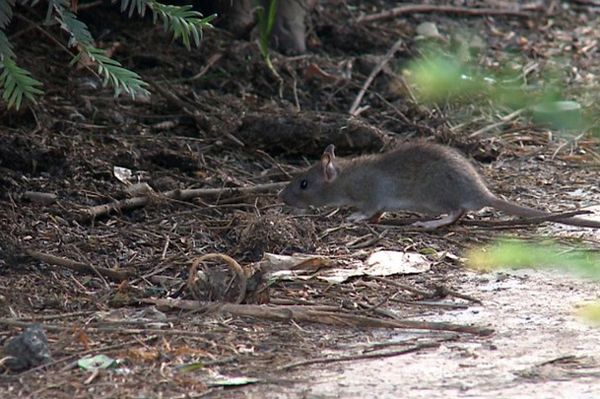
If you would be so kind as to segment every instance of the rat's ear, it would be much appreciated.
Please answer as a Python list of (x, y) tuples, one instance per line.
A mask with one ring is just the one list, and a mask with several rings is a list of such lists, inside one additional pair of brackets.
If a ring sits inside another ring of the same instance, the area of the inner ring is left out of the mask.
[(334, 164), (335, 155), (334, 154), (334, 145), (330, 143), (325, 150), (321, 158), (321, 164), (324, 178), (326, 182), (332, 182), (337, 176), (337, 171)]
[(330, 156), (332, 160), (335, 159), (335, 155), (334, 153), (335, 147), (333, 144), (329, 144), (324, 151), (323, 155), (327, 155), (326, 154)]

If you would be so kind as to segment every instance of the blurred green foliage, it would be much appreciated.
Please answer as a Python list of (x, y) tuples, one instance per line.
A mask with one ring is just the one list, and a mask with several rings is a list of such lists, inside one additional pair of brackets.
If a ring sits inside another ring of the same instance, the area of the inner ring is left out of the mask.
[(588, 278), (600, 279), (600, 255), (591, 251), (563, 247), (551, 242), (544, 242), (533, 244), (515, 240), (503, 240), (487, 246), (470, 250), (467, 256), (467, 266), (479, 270), (494, 270), (504, 268), (552, 268)]
[(595, 326), (600, 327), (600, 302), (592, 302), (594, 303), (589, 303), (582, 306), (577, 310), (577, 314), (579, 317)]
[(418, 99), (423, 102), (439, 104), (444, 102), (478, 104), (487, 103), (512, 110), (525, 109), (533, 122), (559, 130), (579, 130), (593, 127), (593, 118), (585, 112), (576, 100), (566, 101), (560, 71), (550, 68), (540, 73), (537, 81), (527, 80), (521, 66), (526, 62), (506, 62), (505, 67), (496, 69), (485, 68), (472, 61), (473, 57), (465, 56), (456, 50), (444, 50), (439, 47), (428, 46), (422, 51), (422, 55), (410, 62), (405, 70), (405, 76), (413, 88)]
[[(489, 271), (507, 268), (532, 268), (537, 269), (550, 268), (578, 276), (596, 280), (600, 280), (600, 254), (578, 249), (566, 248), (551, 242), (546, 242), (533, 244), (515, 240), (503, 240), (488, 246), (470, 250), (467, 255), (467, 266), (480, 271)], [(593, 302), (580, 307), (577, 311), (579, 317), (595, 325), (600, 326), (600, 302)]]

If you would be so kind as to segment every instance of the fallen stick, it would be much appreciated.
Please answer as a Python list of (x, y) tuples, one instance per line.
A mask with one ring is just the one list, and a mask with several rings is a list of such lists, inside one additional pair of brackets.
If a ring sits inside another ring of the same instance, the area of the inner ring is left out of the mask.
[(432, 298), (435, 296), (435, 292), (431, 292), (419, 289), (406, 284), (399, 283), (395, 281), (385, 277), (377, 276), (370, 276), (371, 279), (385, 283), (406, 291), (419, 295), (425, 298)]
[(472, 296), (458, 292), (440, 284), (435, 284), (435, 290), (438, 295), (442, 297), (450, 296), (466, 300), (475, 303), (482, 305), (482, 301)]
[(392, 58), (399, 49), (400, 49), (404, 42), (400, 37), (388, 51), (383, 58), (373, 69), (363, 84), (349, 111), (349, 115), (355, 116), (358, 114), (357, 110), (368, 88), (376, 76), (380, 73), (383, 68)]
[(316, 358), (300, 361), (292, 362), (277, 368), (277, 370), (287, 370), (301, 366), (316, 364), (321, 364), (346, 361), (375, 358), (390, 357), (415, 352), (422, 349), (431, 348), (436, 348), (440, 346), (440, 342), (432, 341), (434, 342), (426, 342), (402, 349), (398, 350), (373, 352), (353, 355), (349, 355), (329, 357), (324, 357)]
[(482, 327), (468, 326), (442, 322), (431, 322), (408, 320), (388, 320), (356, 315), (348, 313), (313, 310), (305, 306), (284, 306), (219, 303), (200, 302), (189, 300), (160, 299), (142, 299), (142, 303), (148, 303), (164, 308), (226, 312), (236, 316), (247, 317), (253, 317), (261, 319), (281, 321), (299, 321), (337, 326), (379, 328), (393, 328), (460, 332), (483, 336), (493, 334), (493, 329)]
[(571, 0), (573, 3), (590, 6), (595, 7), (600, 7), (600, 1), (596, 0)]
[(189, 82), (193, 82), (193, 81), (201, 79), (215, 64), (223, 58), (224, 54), (225, 53), (216, 53), (211, 56), (210, 56), (205, 64), (201, 69), (200, 72), (188, 79)]
[(516, 9), (475, 8), (441, 5), (406, 5), (397, 7), (384, 11), (378, 13), (360, 16), (357, 20), (359, 22), (369, 22), (379, 20), (388, 20), (404, 14), (427, 13), (440, 13), (457, 14), (473, 16), (502, 16), (529, 17), (533, 16), (529, 11), (541, 10), (540, 5), (533, 4)]
[[(204, 333), (203, 331), (162, 328), (127, 328), (123, 325), (107, 326), (95, 326), (89, 323), (82, 325), (75, 325), (71, 322), (65, 325), (42, 323), (41, 324), (46, 331), (59, 332), (68, 332), (72, 333), (78, 330), (84, 331), (88, 334), (111, 333), (115, 333), (121, 335), (136, 335), (149, 336), (150, 334), (174, 336), (187, 336), (201, 338)], [(15, 327), (29, 327), (34, 322), (5, 318), (0, 318), (0, 325), (5, 325)]]
[(99, 274), (114, 281), (122, 282), (135, 275), (132, 271), (126, 270), (115, 270), (97, 266), (93, 266), (85, 263), (79, 262), (66, 258), (56, 256), (25, 248), (24, 253), (30, 257), (51, 265), (61, 266), (72, 270), (87, 274), (92, 274), (96, 275)]
[(40, 192), (30, 191), (26, 191), (22, 196), (22, 198), (28, 200), (32, 202), (48, 205), (53, 203), (57, 201), (57, 195), (53, 193)]
[(158, 199), (162, 198), (186, 201), (197, 197), (212, 196), (236, 195), (265, 192), (281, 188), (287, 183), (283, 183), (272, 183), (247, 187), (233, 187), (219, 188), (197, 189), (173, 190), (152, 195), (140, 196), (111, 202), (106, 204), (94, 206), (80, 211), (79, 219), (83, 221), (93, 220), (98, 217), (104, 216), (115, 213), (120, 213), (124, 211), (145, 206), (153, 199)]

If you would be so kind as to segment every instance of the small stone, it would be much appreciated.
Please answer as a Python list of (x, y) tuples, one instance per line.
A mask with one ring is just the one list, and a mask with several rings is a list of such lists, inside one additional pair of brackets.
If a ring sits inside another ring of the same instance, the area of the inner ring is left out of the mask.
[(47, 337), (41, 325), (35, 324), (28, 327), (19, 335), (8, 340), (4, 348), (4, 356), (8, 357), (4, 364), (12, 371), (18, 372), (26, 370), (30, 368), (38, 366), (51, 360)]

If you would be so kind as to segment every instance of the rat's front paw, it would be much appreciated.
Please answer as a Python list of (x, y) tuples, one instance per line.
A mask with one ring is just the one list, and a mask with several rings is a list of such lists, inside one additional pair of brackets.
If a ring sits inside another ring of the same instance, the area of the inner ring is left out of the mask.
[(355, 212), (348, 216), (346, 220), (349, 222), (354, 223), (360, 222), (368, 220), (369, 217), (364, 214), (360, 212)]

